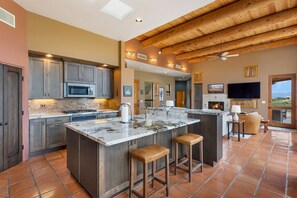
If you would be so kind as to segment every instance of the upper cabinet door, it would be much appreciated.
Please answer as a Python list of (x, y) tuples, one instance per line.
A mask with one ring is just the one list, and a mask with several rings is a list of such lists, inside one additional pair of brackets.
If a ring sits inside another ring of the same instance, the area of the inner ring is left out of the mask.
[(113, 70), (107, 69), (105, 69), (105, 82), (104, 80), (105, 88), (105, 97), (108, 98), (112, 98), (113, 96)]
[(96, 82), (97, 90), (97, 98), (112, 98), (113, 96), (113, 71), (109, 69), (99, 68), (97, 68), (97, 84)]
[(46, 67), (46, 63), (45, 59), (37, 58), (30, 57), (29, 62), (29, 98), (31, 99), (35, 99), (46, 98), (45, 84), (44, 81), (46, 73), (45, 69)]
[(65, 72), (64, 70), (65, 74), (65, 82), (80, 83), (81, 83), (83, 79), (82, 78), (81, 72), (82, 68), (80, 64), (75, 63), (65, 62)]
[(40, 58), (30, 57), (29, 60), (30, 60), (29, 69), (29, 99), (41, 99), (45, 98), (54, 99), (58, 99), (63, 98), (63, 75), (62, 77), (63, 71), (62, 62), (58, 61)]
[(63, 71), (62, 62), (59, 61), (49, 60), (47, 66), (47, 89), (47, 97), (49, 98), (58, 99), (63, 98), (63, 75), (62, 77)]
[(84, 83), (91, 84), (95, 84), (96, 82), (96, 67), (92, 66), (84, 65), (82, 67), (82, 82)]
[(98, 68), (97, 71), (97, 84), (96, 82), (97, 87), (96, 94), (97, 94), (97, 98), (104, 98), (103, 80), (104, 78), (104, 70), (100, 68)]

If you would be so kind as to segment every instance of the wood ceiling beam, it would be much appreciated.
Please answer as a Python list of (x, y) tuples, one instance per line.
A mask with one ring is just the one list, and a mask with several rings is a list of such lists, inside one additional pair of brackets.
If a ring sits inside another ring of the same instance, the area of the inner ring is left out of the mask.
[[(293, 38), (284, 39), (277, 41), (266, 43), (261, 44), (253, 46), (247, 47), (242, 48), (229, 51), (230, 54), (245, 54), (247, 53), (261, 51), (270, 49), (275, 48), (291, 45), (296, 45), (297, 43), (297, 37), (293, 37)], [(218, 57), (214, 54), (211, 56), (206, 56), (190, 59), (189, 58), (189, 63), (191, 64), (199, 62), (203, 62), (218, 59)]]
[(296, 25), (289, 27), (260, 34), (229, 42), (197, 50), (177, 55), (176, 58), (178, 60), (187, 59), (191, 59), (197, 57), (199, 57), (211, 54), (219, 53), (231, 50), (260, 44), (265, 43), (272, 41), (275, 41), (291, 37), (297, 36), (297, 25)]
[(274, 29), (278, 26), (288, 26), (297, 24), (297, 8), (293, 8), (288, 10), (264, 17), (248, 22), (223, 30), (200, 37), (184, 42), (164, 48), (162, 50), (162, 54), (166, 55), (167, 54), (173, 53), (177, 54), (181, 52), (185, 52), (203, 48), (239, 39), (249, 36), (255, 35), (255, 32), (265, 32)]
[(211, 23), (216, 23), (221, 20), (224, 20), (225, 18), (229, 18), (233, 16), (238, 15), (243, 12), (265, 5), (276, 2), (279, 0), (241, 0), (214, 11), (197, 18), (191, 20), (175, 27), (168, 29), (161, 33), (147, 39), (141, 42), (141, 46), (144, 47), (150, 46), (163, 41), (172, 37), (180, 35), (186, 33), (203, 26), (208, 25)]

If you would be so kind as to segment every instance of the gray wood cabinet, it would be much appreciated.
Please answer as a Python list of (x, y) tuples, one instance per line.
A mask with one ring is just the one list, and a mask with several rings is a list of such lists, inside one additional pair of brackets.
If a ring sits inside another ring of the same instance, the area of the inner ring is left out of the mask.
[(73, 176), (79, 181), (80, 181), (79, 172), (79, 160), (80, 152), (79, 148), (80, 136), (79, 134), (72, 131), (68, 129), (66, 129), (67, 131), (67, 139), (66, 137), (67, 145), (67, 167), (70, 171)]
[(30, 155), (34, 155), (42, 152), (46, 150), (47, 149), (52, 149), (67, 145), (66, 144), (66, 128), (63, 123), (69, 122), (70, 118), (68, 117), (57, 117), (59, 118), (38, 119), (30, 120), (29, 136), (30, 150), (29, 149)]
[(46, 139), (46, 149), (55, 148), (57, 147), (66, 145), (66, 128), (63, 124), (70, 121), (68, 117), (62, 118), (55, 118), (47, 119)]
[[(171, 149), (171, 163), (173, 160), (174, 152), (173, 141), (176, 136), (187, 133), (187, 127), (181, 127), (176, 129), (163, 132), (133, 140), (109, 146), (105, 146), (94, 141), (68, 128), (67, 131), (67, 167), (71, 173), (85, 189), (89, 192), (92, 197), (112, 197), (121, 191), (129, 187), (129, 151), (154, 144), (160, 144)], [(141, 163), (137, 163), (137, 176), (136, 181), (140, 181), (142, 179), (143, 167)], [(157, 168), (159, 169), (164, 168), (165, 165), (162, 159), (157, 161)], [(151, 170), (151, 164), (148, 169)]]
[(97, 94), (96, 98), (112, 98), (113, 96), (113, 71), (109, 69), (101, 68), (97, 68), (97, 80), (96, 84), (97, 88), (96, 93)]
[(62, 68), (63, 63), (60, 61), (53, 60), (40, 58), (30, 57), (29, 60), (29, 98), (32, 99), (42, 99), (46, 98), (57, 99), (63, 98), (63, 66)]
[(108, 113), (98, 113), (97, 115), (97, 119), (112, 118), (118, 117), (118, 113), (116, 112), (112, 112)]
[(22, 73), (21, 69), (0, 64), (0, 128), (0, 172), (9, 168), (21, 162), (22, 158), (22, 104), (21, 100), (22, 96)]
[(37, 120), (32, 120), (30, 121), (29, 132), (29, 152), (32, 153), (40, 151), (42, 151), (45, 149), (46, 133), (46, 123), (45, 119), (35, 119)]
[[(222, 120), (223, 120), (222, 115), (217, 115), (199, 114), (189, 113), (188, 116), (190, 118), (200, 119), (200, 122), (195, 124), (189, 125), (188, 130), (192, 133), (198, 134), (203, 136), (203, 156), (204, 164), (207, 164), (213, 166), (222, 158), (223, 154), (223, 145), (222, 129), (223, 124)], [(199, 147), (200, 146), (196, 145), (193, 148), (193, 159), (198, 160), (199, 160), (200, 150), (199, 152)]]
[(84, 136), (80, 135), (80, 167), (80, 182), (84, 187), (90, 194), (93, 197), (98, 197), (97, 188), (98, 182), (98, 178), (97, 157), (98, 151), (97, 146), (99, 145), (95, 142)]
[(75, 63), (65, 62), (64, 71), (64, 78), (65, 82), (78, 83), (95, 84), (96, 82), (96, 67), (94, 66), (86, 65)]

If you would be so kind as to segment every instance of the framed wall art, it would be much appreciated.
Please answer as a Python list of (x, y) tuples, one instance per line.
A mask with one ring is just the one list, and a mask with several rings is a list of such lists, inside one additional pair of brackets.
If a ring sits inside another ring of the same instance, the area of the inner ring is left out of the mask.
[(222, 83), (218, 84), (208, 84), (208, 93), (224, 93), (224, 84)]
[(244, 77), (246, 78), (257, 77), (258, 75), (258, 65), (255, 65), (251, 66), (245, 66), (243, 69)]
[(132, 97), (132, 86), (123, 86), (123, 96), (126, 97)]

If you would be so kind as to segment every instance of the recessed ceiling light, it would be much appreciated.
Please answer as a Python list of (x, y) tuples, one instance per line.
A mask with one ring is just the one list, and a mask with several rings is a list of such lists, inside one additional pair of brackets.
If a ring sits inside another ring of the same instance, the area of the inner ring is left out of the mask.
[(140, 18), (137, 18), (136, 21), (138, 23), (140, 23), (144, 21)]
[(45, 56), (49, 58), (53, 57), (53, 55), (51, 54), (46, 54)]
[(163, 51), (159, 50), (158, 54), (162, 54), (162, 52)]
[(120, 20), (122, 20), (128, 16), (135, 11), (133, 8), (127, 5), (119, 0), (110, 0), (101, 10), (101, 11), (114, 17)]
[(106, 67), (108, 66), (108, 64), (104, 64), (101, 66)]

